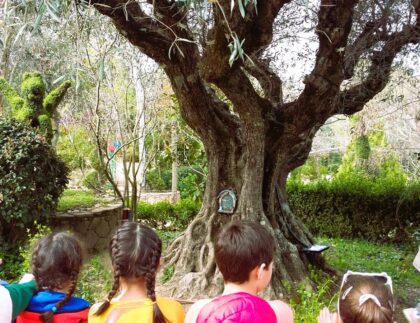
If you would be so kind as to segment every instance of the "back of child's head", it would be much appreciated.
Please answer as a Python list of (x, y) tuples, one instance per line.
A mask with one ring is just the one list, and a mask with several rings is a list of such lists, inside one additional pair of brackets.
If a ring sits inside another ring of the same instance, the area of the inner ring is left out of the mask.
[(225, 282), (239, 283), (240, 284), (248, 281), (250, 273), (256, 267), (264, 264), (268, 267), (272, 261), (275, 247), (273, 236), (260, 224), (256, 222), (244, 221), (237, 221), (229, 223), (220, 233), (215, 244), (215, 256), (217, 265), (224, 278)]
[(39, 240), (35, 245), (32, 255), (32, 269), (36, 282), (38, 290), (67, 290), (64, 299), (56, 303), (54, 311), (49, 311), (42, 314), (40, 318), (44, 322), (52, 322), (53, 318), (54, 312), (62, 307), (65, 303), (69, 301), (75, 290), (79, 273), (83, 262), (83, 255), (81, 246), (76, 238), (63, 232), (57, 233), (50, 233)]
[(393, 316), (393, 309), (394, 305), (391, 287), (387, 284), (385, 277), (374, 276), (352, 275), (347, 278), (342, 287), (339, 298), (339, 314), (343, 323), (391, 323), (394, 321)]
[[(152, 229), (147, 226), (133, 222), (126, 222), (119, 227), (110, 242), (110, 251), (114, 272), (114, 281), (112, 289), (108, 295), (107, 300), (103, 302), (94, 315), (100, 315), (109, 307), (110, 301), (116, 294), (120, 286), (120, 278), (124, 278), (130, 280), (144, 279), (148, 297), (154, 302), (156, 301), (155, 288), (155, 279), (159, 264), (162, 247), (162, 243), (159, 237)], [(164, 316), (155, 302), (153, 306), (154, 316), (154, 323), (161, 323), (165, 322)]]

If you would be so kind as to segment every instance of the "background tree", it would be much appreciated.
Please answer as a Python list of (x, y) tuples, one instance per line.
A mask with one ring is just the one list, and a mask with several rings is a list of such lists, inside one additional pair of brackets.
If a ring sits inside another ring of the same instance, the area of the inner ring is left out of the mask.
[[(394, 60), (400, 54), (420, 42), (420, 1), (343, 1), (323, 0), (306, 9), (309, 14), (298, 10), (300, 2), (287, 0), (247, 1), (216, 0), (212, 2), (151, 0), (142, 3), (123, 0), (90, 0), (91, 4), (101, 13), (110, 17), (119, 32), (140, 50), (161, 65), (169, 78), (180, 104), (182, 116), (204, 143), (208, 161), (208, 178), (202, 209), (183, 235), (169, 247), (167, 263), (175, 265), (176, 292), (193, 298), (196, 293), (214, 294), (220, 285), (212, 283), (218, 277), (213, 257), (213, 240), (218, 228), (232, 218), (246, 218), (264, 223), (275, 235), (278, 244), (270, 293), (278, 295), (283, 291), (282, 281), (300, 281), (307, 275), (307, 262), (321, 264), (323, 259), (303, 253), (302, 246), (313, 243), (313, 238), (288, 207), (285, 191), (286, 180), (290, 171), (303, 164), (309, 153), (314, 135), (327, 119), (336, 114), (353, 114), (363, 109), (366, 103), (384, 88), (389, 80)], [(306, 28), (306, 32), (316, 34), (318, 44), (311, 70), (303, 79), (304, 86), (294, 99), (284, 100), (281, 77), (273, 71), (264, 55), (273, 40), (277, 18), (292, 9), (300, 19), (307, 19), (306, 24), (293, 25), (300, 20), (277, 21), (279, 28)], [(224, 188), (234, 188), (239, 198), (235, 214), (231, 218), (217, 213), (217, 195)], [(225, 101), (218, 97), (210, 85), (216, 86), (225, 95)], [(368, 62), (362, 66), (363, 73), (356, 73), (362, 60)], [(278, 182), (279, 192), (274, 188)]]

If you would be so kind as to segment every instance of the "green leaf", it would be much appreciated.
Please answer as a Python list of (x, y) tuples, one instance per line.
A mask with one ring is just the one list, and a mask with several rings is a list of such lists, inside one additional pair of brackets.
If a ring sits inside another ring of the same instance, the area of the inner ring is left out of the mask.
[(235, 47), (231, 54), (229, 58), (229, 64), (231, 67), (236, 59), (237, 54), (237, 50), (236, 47)]
[(100, 63), (99, 69), (98, 70), (98, 74), (99, 80), (103, 80), (105, 75), (104, 68), (105, 63), (104, 65), (104, 59), (102, 59)]
[(39, 29), (41, 22), (46, 10), (46, 7), (44, 3), (41, 3), (43, 4), (39, 7), (38, 14), (35, 21), (33, 26), (33, 30), (32, 33), (34, 33)]
[(21, 36), (28, 25), (28, 24), (25, 23), (19, 30), (15, 37), (13, 42), (12, 47), (12, 49), (20, 37)]
[(245, 8), (243, 3), (242, 0), (238, 0), (238, 4), (241, 16), (243, 17), (241, 18), (244, 18), (246, 13), (245, 12)]
[(53, 2), (49, 1), (47, 2), (46, 3), (46, 7), (49, 14), (56, 22), (61, 22), (61, 20), (59, 16), (59, 12), (58, 8)]

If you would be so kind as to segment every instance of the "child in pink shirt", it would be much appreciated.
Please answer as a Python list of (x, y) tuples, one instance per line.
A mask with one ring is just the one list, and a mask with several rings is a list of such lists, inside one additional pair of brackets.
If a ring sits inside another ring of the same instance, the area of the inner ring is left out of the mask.
[(215, 256), (217, 265), (224, 278), (225, 285), (223, 294), (213, 299), (204, 299), (197, 302), (192, 306), (186, 316), (185, 323), (220, 323), (224, 322), (263, 323), (293, 323), (293, 311), (287, 304), (279, 300), (267, 301), (256, 295), (268, 286), (271, 279), (273, 266), (274, 240), (270, 233), (261, 225), (255, 222), (240, 221), (231, 223), (222, 230), (215, 245)]

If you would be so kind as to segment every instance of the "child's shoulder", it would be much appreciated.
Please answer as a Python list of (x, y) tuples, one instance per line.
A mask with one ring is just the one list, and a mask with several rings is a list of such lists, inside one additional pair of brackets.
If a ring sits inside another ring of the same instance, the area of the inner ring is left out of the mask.
[(292, 308), (286, 303), (282, 301), (278, 300), (273, 300), (268, 302), (274, 311), (276, 315), (278, 322), (287, 323), (293, 323), (294, 321), (294, 314)]
[(186, 323), (195, 323), (196, 320), (201, 310), (204, 306), (212, 301), (212, 299), (203, 299), (196, 301), (189, 309), (186, 315), (185, 322)]
[(182, 306), (180, 302), (174, 299), (163, 297), (157, 297), (157, 299), (156, 301), (161, 308), (161, 306), (163, 307), (182, 308)]

